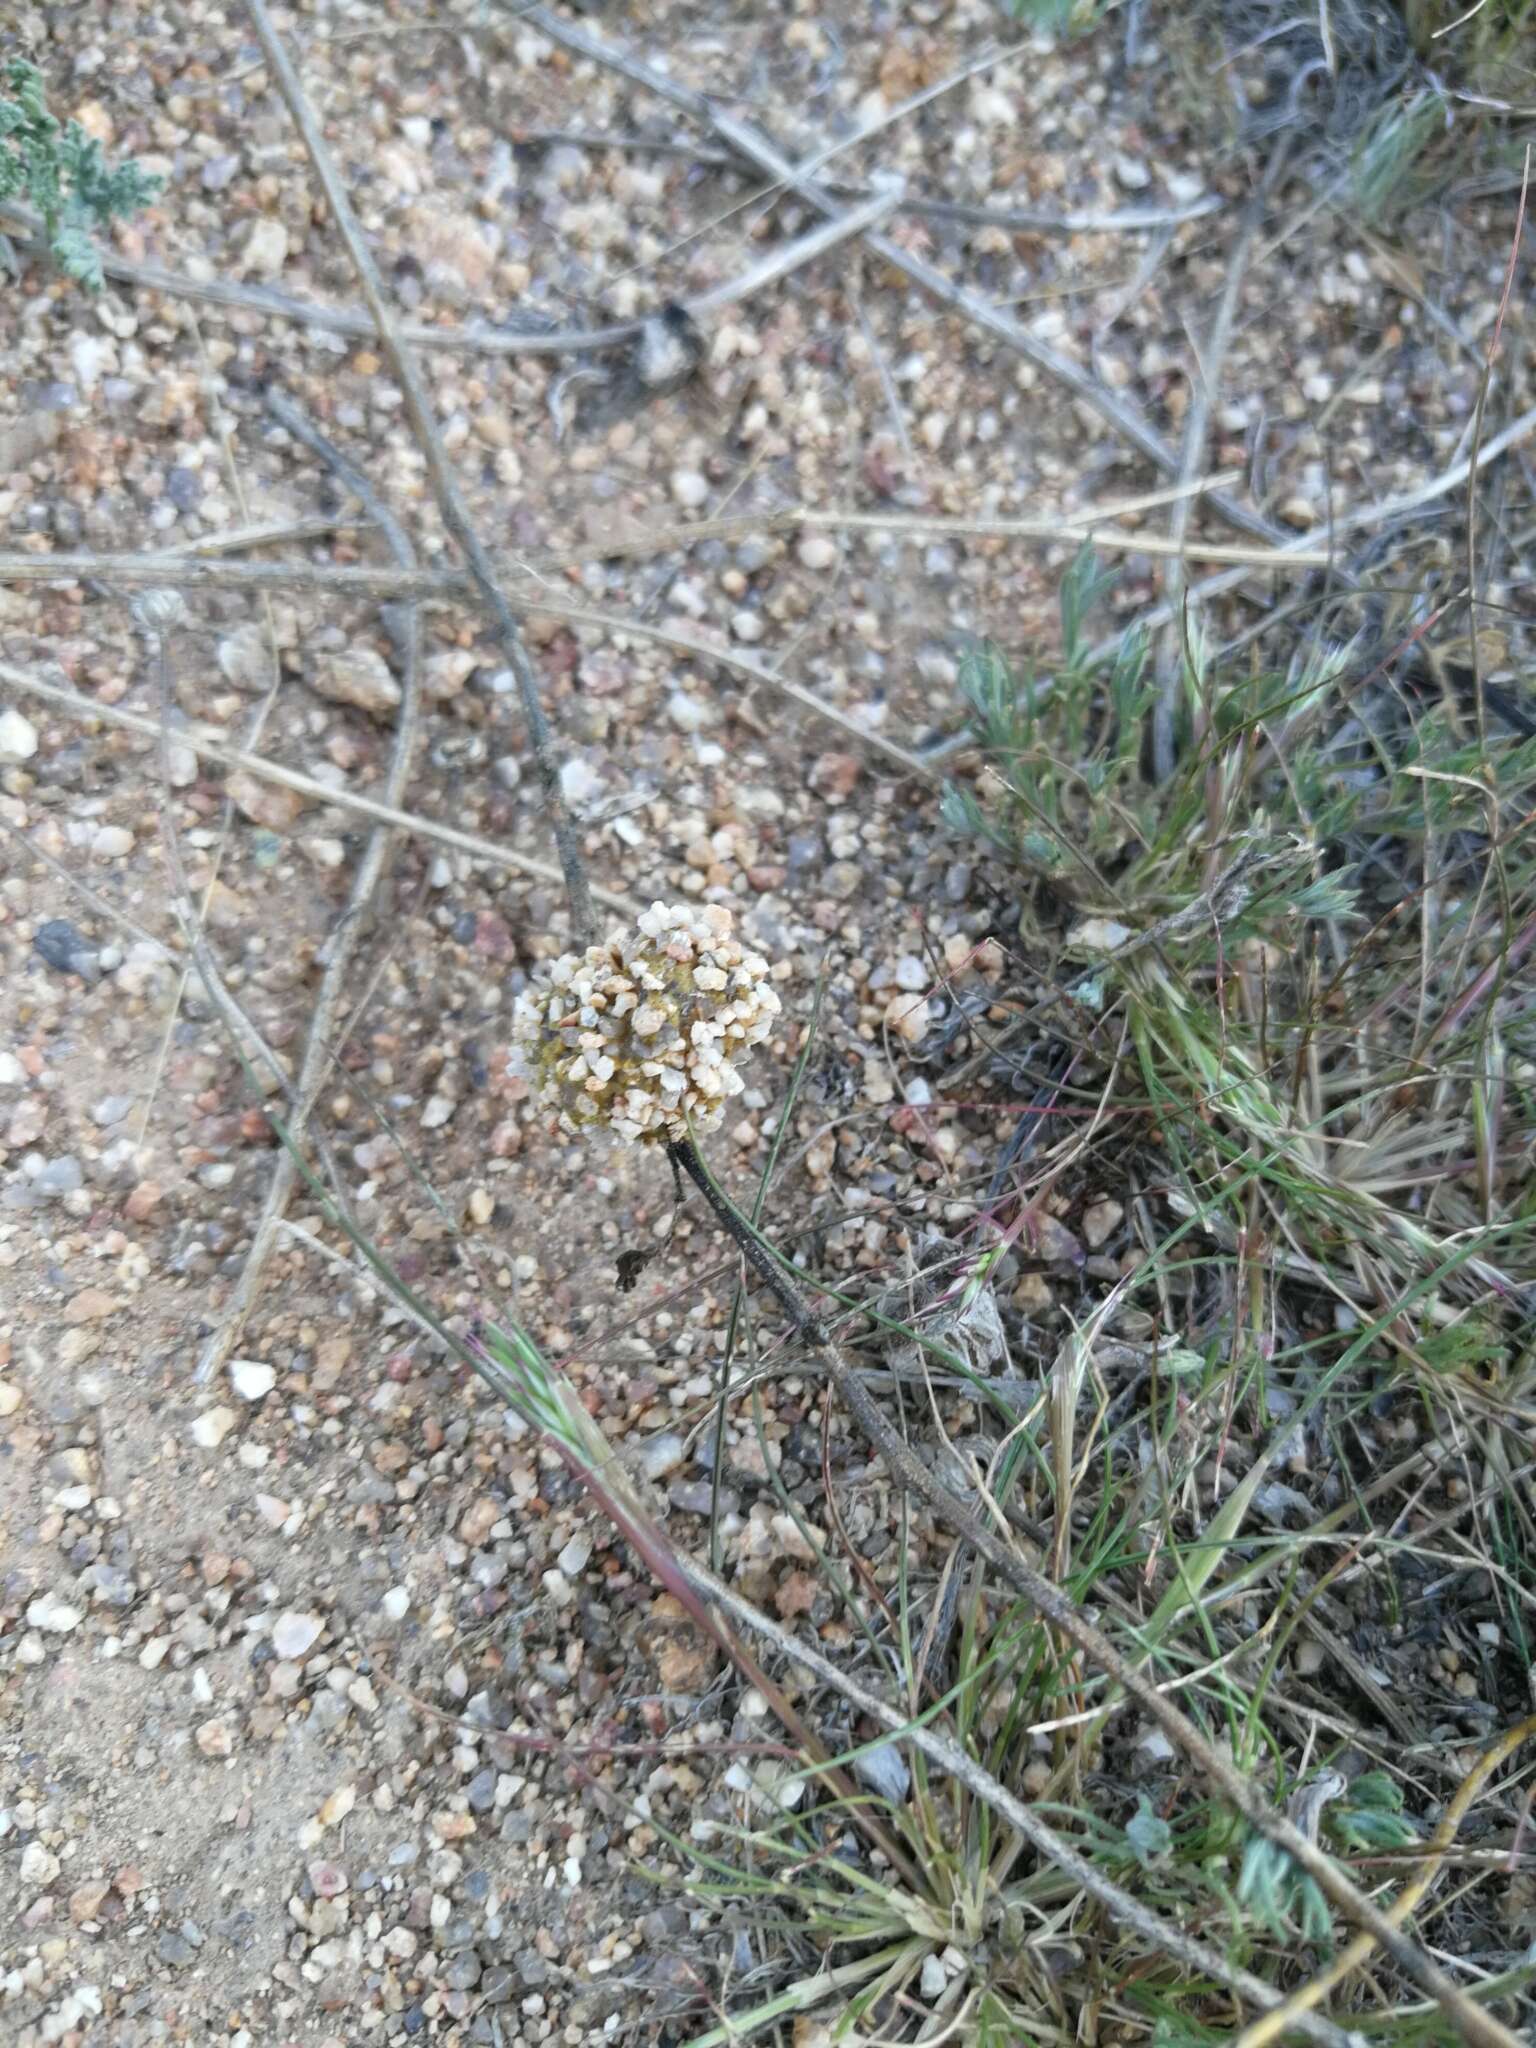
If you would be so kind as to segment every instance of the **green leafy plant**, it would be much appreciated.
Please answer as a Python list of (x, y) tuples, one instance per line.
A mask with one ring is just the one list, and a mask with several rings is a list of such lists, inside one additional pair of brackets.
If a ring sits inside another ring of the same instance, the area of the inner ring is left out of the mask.
[(53, 263), (62, 273), (92, 292), (100, 288), (104, 274), (93, 234), (115, 219), (127, 218), (155, 197), (164, 181), (131, 162), (110, 166), (99, 143), (75, 121), (63, 125), (48, 109), (41, 74), (27, 61), (15, 58), (6, 65), (5, 82), (12, 96), (0, 99), (0, 200), (19, 199), (34, 207), (41, 216), (41, 237)]

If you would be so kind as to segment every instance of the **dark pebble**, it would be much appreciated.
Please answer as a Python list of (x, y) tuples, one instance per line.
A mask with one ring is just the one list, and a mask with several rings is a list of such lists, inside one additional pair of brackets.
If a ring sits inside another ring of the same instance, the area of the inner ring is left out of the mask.
[(494, 1803), (496, 1780), (496, 1772), (488, 1767), (480, 1771), (471, 1779), (467, 1788), (467, 1801), (472, 1812), (481, 1813), (490, 1811)]
[(472, 1950), (468, 1950), (454, 1958), (443, 1973), (443, 1979), (450, 1989), (467, 1991), (474, 1988), (479, 1982), (482, 1970), (481, 1958)]
[(179, 1968), (190, 1966), (195, 1960), (196, 1952), (192, 1944), (180, 1933), (174, 1930), (166, 1930), (159, 1937), (156, 1946), (159, 1959), (168, 1965)]
[(166, 493), (177, 508), (183, 511), (193, 511), (199, 503), (203, 492), (202, 480), (198, 472), (180, 465), (171, 467), (166, 476)]
[(509, 1968), (502, 1964), (495, 1964), (483, 1973), (480, 1985), (481, 1997), (492, 2003), (502, 2003), (512, 1999), (517, 1988), (517, 1979)]
[(60, 972), (78, 974), (85, 982), (94, 983), (101, 978), (98, 950), (68, 920), (57, 919), (43, 923), (34, 935), (33, 948), (48, 966)]

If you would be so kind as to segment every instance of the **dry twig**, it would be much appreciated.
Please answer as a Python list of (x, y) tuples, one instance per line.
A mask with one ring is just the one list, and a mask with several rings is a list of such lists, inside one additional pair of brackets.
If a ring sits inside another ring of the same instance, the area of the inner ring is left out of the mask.
[[(867, 248), (928, 293), (1040, 368), (1103, 418), (1120, 436), (1169, 475), (1179, 473), (1179, 458), (1137, 410), (1076, 364), (1035, 337), (1004, 310), (971, 292), (882, 233), (867, 233), (864, 239)], [(688, 113), (746, 160), (828, 216), (838, 214), (840, 206), (827, 187), (790, 161), (755, 125), (724, 113), (709, 97), (648, 66), (628, 52), (559, 17), (543, 6), (518, 0), (499, 0), (500, 6), (553, 41), (625, 77)], [(1277, 545), (1285, 537), (1270, 522), (1222, 492), (1211, 499), (1215, 509), (1240, 530)]]
[(479, 599), (493, 623), (516, 681), (536, 768), (553, 829), (570, 908), (573, 936), (580, 947), (594, 942), (597, 920), (575, 822), (565, 801), (551, 737), (540, 698), (539, 682), (513, 611), (498, 586), (494, 568), (465, 507), (442, 446), (424, 384), (400, 335), (377, 269), (296, 72), (274, 27), (264, 0), (247, 0), (247, 9), (281, 95), (300, 134), (338, 230), (346, 246), (415, 431), (444, 521), (464, 556)]
[[(294, 1147), (300, 1144), (334, 1051), (333, 1036), (356, 949), (367, 927), (367, 914), (394, 844), (394, 828), (380, 824), (369, 836), (330, 949), (312, 1013), (289, 1128), (293, 1145), (280, 1148), (246, 1259), (217, 1326), (203, 1347), (194, 1376), (198, 1383), (208, 1382), (231, 1356), (261, 1286), (262, 1274), (298, 1177)], [(418, 606), (408, 603), (386, 621), (396, 645), (401, 675), (401, 694), (394, 740), (381, 799), (394, 809), (404, 803), (418, 731), (420, 706), (420, 627)], [(268, 410), (286, 429), (321, 458), (377, 524), (398, 564), (414, 568), (415, 555), (404, 529), (358, 470), (281, 394), (268, 393)]]
[[(560, 885), (564, 877), (556, 866), (436, 821), (412, 814), (353, 791), (335, 788), (231, 744), (224, 735), (191, 724), (172, 727), (172, 738), (201, 757), (290, 789), (309, 798), (441, 844), (480, 860)], [(160, 721), (126, 709), (85, 699), (75, 690), (0, 661), (0, 680), (27, 696), (56, 705), (83, 719), (107, 724), (156, 740), (162, 729)], [(641, 907), (634, 899), (597, 886), (592, 897), (627, 920), (634, 920)]]

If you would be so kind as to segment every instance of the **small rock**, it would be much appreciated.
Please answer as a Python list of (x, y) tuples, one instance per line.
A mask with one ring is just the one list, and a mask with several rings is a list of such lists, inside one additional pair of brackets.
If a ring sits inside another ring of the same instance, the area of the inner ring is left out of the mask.
[(487, 1540), (493, 1527), (501, 1518), (502, 1511), (496, 1502), (487, 1496), (480, 1496), (470, 1504), (461, 1517), (457, 1531), (460, 1541), (473, 1548), (478, 1547)]
[(573, 756), (563, 763), (560, 770), (561, 791), (565, 801), (573, 809), (578, 811), (590, 806), (603, 792), (602, 777), (580, 756)]
[(183, 1968), (190, 1966), (196, 1959), (196, 1949), (180, 1932), (168, 1928), (159, 1935), (156, 1945), (156, 1951), (160, 1960), (169, 1966)]
[(197, 1416), (192, 1423), (190, 1433), (193, 1443), (203, 1449), (216, 1449), (238, 1423), (237, 1412), (225, 1405), (217, 1405)]
[(103, 1097), (92, 1107), (90, 1113), (92, 1121), (100, 1128), (108, 1128), (123, 1121), (132, 1110), (135, 1098), (127, 1094), (116, 1094)]
[(907, 1798), (911, 1782), (910, 1771), (899, 1750), (893, 1744), (880, 1743), (858, 1754), (853, 1763), (854, 1775), (878, 1794), (894, 1804), (903, 1803)]
[(227, 1722), (221, 1718), (214, 1717), (199, 1725), (195, 1732), (196, 1743), (203, 1755), (212, 1759), (226, 1758), (232, 1755), (235, 1747), (234, 1735)]
[(125, 1200), (124, 1213), (131, 1222), (142, 1222), (148, 1219), (163, 1198), (163, 1188), (153, 1181), (145, 1181), (137, 1184)]
[(22, 1087), (26, 1085), (28, 1077), (25, 1069), (15, 1055), (7, 1051), (0, 1050), (0, 1087)]
[(264, 694), (271, 684), (273, 656), (265, 629), (255, 621), (249, 619), (219, 641), (216, 651), (216, 661), (225, 678), (239, 687), (258, 694)]
[(715, 714), (711, 706), (683, 690), (676, 690), (670, 695), (667, 706), (669, 718), (679, 730), (690, 733), (699, 732), (714, 722)]
[(211, 193), (222, 192), (232, 181), (240, 169), (240, 157), (234, 154), (222, 154), (206, 161), (200, 173), (200, 179), (203, 189)]
[(239, 274), (244, 277), (272, 278), (281, 271), (288, 255), (288, 234), (282, 223), (272, 216), (261, 216), (253, 224), (237, 266)]
[(761, 641), (764, 636), (765, 628), (760, 613), (746, 608), (735, 611), (731, 619), (731, 631), (737, 639), (749, 644)]
[(72, 1155), (65, 1154), (46, 1162), (33, 1178), (32, 1185), (39, 1194), (51, 1199), (59, 1199), (76, 1192), (83, 1186), (83, 1174), (79, 1161)]
[(812, 765), (808, 779), (810, 788), (826, 801), (842, 803), (851, 795), (860, 777), (863, 765), (857, 756), (847, 753), (827, 752), (818, 757)]
[(903, 992), (890, 998), (885, 1011), (885, 1023), (895, 1037), (909, 1044), (918, 1044), (927, 1033), (929, 1022), (927, 998)]
[(639, 1459), (641, 1470), (648, 1479), (658, 1481), (680, 1468), (686, 1458), (686, 1447), (683, 1437), (673, 1433), (664, 1433), (650, 1437), (640, 1446)]
[(30, 720), (12, 706), (0, 711), (0, 760), (23, 761), (30, 759), (36, 752), (38, 744), (38, 731)]
[(78, 974), (82, 980), (93, 984), (101, 978), (99, 949), (84, 937), (68, 919), (48, 920), (36, 930), (32, 947), (48, 966), (60, 972)]
[(406, 1588), (398, 1586), (390, 1589), (384, 1594), (380, 1603), (382, 1611), (389, 1620), (398, 1621), (403, 1619), (409, 1608), (409, 1594)]
[(301, 1660), (314, 1645), (322, 1632), (323, 1624), (320, 1618), (312, 1614), (286, 1610), (279, 1614), (273, 1626), (271, 1637), (272, 1647), (278, 1657), (285, 1660)]
[(293, 790), (258, 778), (241, 769), (228, 774), (225, 785), (226, 794), (241, 814), (251, 822), (275, 833), (287, 833), (296, 824), (305, 807), (305, 798)]
[(78, 1292), (66, 1303), (61, 1317), (66, 1324), (75, 1325), (106, 1318), (117, 1312), (123, 1306), (120, 1301), (99, 1287), (85, 1287)]
[(671, 494), (677, 503), (687, 509), (696, 509), (704, 504), (709, 495), (709, 485), (705, 477), (696, 470), (680, 468), (673, 472), (670, 481)]
[(229, 1373), (235, 1392), (246, 1402), (257, 1402), (272, 1390), (277, 1376), (275, 1368), (271, 1364), (249, 1359), (237, 1359), (230, 1362)]
[(100, 826), (92, 837), (91, 852), (98, 858), (120, 858), (132, 852), (135, 842), (133, 834), (125, 828), (116, 826)]
[(946, 1990), (948, 1979), (944, 1966), (937, 1953), (930, 1951), (924, 1958), (920, 1973), (919, 1987), (921, 1996), (931, 2003), (939, 1999)]
[(316, 694), (332, 702), (348, 705), (381, 719), (392, 717), (401, 702), (401, 688), (383, 657), (371, 647), (361, 645), (319, 656), (309, 681)]
[(80, 1884), (70, 1892), (68, 1904), (71, 1920), (77, 1926), (95, 1919), (110, 1890), (110, 1883), (104, 1879), (91, 1879)]
[(45, 1888), (57, 1878), (60, 1868), (60, 1858), (36, 1839), (27, 1844), (21, 1855), (19, 1873), (22, 1883), (28, 1887)]
[(1084, 1212), (1082, 1222), (1083, 1238), (1091, 1250), (1098, 1250), (1118, 1228), (1125, 1214), (1121, 1204), (1107, 1197), (1093, 1202)]
[(1125, 190), (1138, 191), (1146, 189), (1151, 181), (1151, 170), (1144, 159), (1124, 154), (1117, 154), (1112, 161), (1116, 179)]
[(591, 1537), (584, 1532), (577, 1532), (561, 1550), (557, 1559), (558, 1568), (569, 1579), (574, 1580), (584, 1570), (592, 1555), (593, 1545)]
[(339, 1896), (349, 1890), (349, 1882), (346, 1872), (341, 1866), (327, 1860), (315, 1860), (306, 1867), (310, 1883), (318, 1897), (330, 1899)]
[(12, 1382), (0, 1380), (0, 1419), (7, 1418), (16, 1412), (23, 1400), (22, 1390)]
[(907, 954), (899, 957), (892, 972), (897, 989), (914, 993), (926, 991), (932, 978), (924, 962), (915, 955)]
[(820, 571), (830, 567), (838, 560), (838, 549), (831, 537), (823, 533), (813, 532), (805, 536), (799, 544), (797, 551), (799, 562), (808, 569)]
[(50, 1591), (31, 1601), (26, 1610), (27, 1626), (49, 1633), (61, 1634), (70, 1632), (76, 1628), (84, 1617), (84, 1611), (70, 1604), (57, 1594)]

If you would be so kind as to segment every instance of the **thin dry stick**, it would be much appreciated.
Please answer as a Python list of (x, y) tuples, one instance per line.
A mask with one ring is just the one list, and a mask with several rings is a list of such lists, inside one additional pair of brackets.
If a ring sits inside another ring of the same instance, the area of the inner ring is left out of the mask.
[[(289, 1126), (292, 1144), (280, 1148), (246, 1259), (216, 1327), (203, 1347), (193, 1376), (198, 1383), (208, 1382), (231, 1356), (259, 1292), (265, 1266), (298, 1177), (295, 1155), (331, 1061), (336, 1017), (345, 996), (353, 958), (367, 925), (367, 914), (395, 841), (393, 829), (380, 825), (370, 835), (351, 884), (347, 906), (336, 929), (312, 1013)], [(418, 606), (407, 603), (392, 628), (402, 677), (395, 738), (383, 787), (383, 801), (397, 809), (406, 795), (419, 725), (420, 625)], [(267, 408), (286, 429), (321, 458), (376, 522), (399, 566), (415, 567), (415, 555), (404, 529), (361, 474), (281, 394), (268, 393)]]
[[(1239, 301), (1255, 241), (1288, 149), (1283, 136), (1272, 154), (1266, 173), (1246, 210), (1237, 241), (1228, 258), (1226, 279), (1203, 356), (1198, 362), (1194, 389), (1185, 425), (1181, 477), (1194, 478), (1204, 464), (1209, 428)], [(1164, 784), (1174, 772), (1176, 719), (1183, 674), (1183, 639), (1176, 616), (1167, 629), (1158, 664), (1158, 696), (1152, 720), (1152, 758), (1155, 780)], [(1174, 506), (1169, 537), (1175, 557), (1165, 577), (1164, 600), (1176, 615), (1183, 604), (1185, 585), (1182, 558), (1192, 500), (1182, 496)]]
[[(805, 1640), (780, 1627), (702, 1565), (680, 1555), (681, 1567), (699, 1594), (722, 1609), (744, 1629), (766, 1640), (789, 1663), (803, 1666), (869, 1718), (909, 1742), (945, 1772), (969, 1788), (1051, 1862), (1071, 1877), (1114, 1918), (1161, 1952), (1227, 1986), (1263, 2010), (1277, 2005), (1280, 1995), (1270, 1985), (1231, 1964), (1219, 1953), (1163, 1920), (1108, 1879), (1099, 1868), (1040, 1819), (1036, 1809), (1000, 1784), (958, 1743), (867, 1690)], [(1310, 2013), (1297, 2022), (1297, 2031), (1329, 2048), (1357, 2048), (1359, 2038)]]
[[(350, 338), (374, 339), (377, 329), (368, 311), (303, 300), (271, 287), (218, 278), (200, 279), (162, 265), (130, 261), (104, 250), (101, 265), (106, 277), (187, 302), (252, 312)], [(989, 208), (900, 193), (891, 206), (898, 212), (1017, 232), (1056, 234), (1143, 232), (1186, 223), (1220, 210), (1226, 202), (1212, 194), (1183, 206), (1055, 215), (1028, 208)], [(551, 329), (401, 322), (398, 333), (409, 348), (499, 357), (605, 352), (637, 341), (644, 323), (635, 319), (588, 328)], [(681, 304), (695, 318), (748, 295), (821, 252), (812, 250), (747, 285), (731, 280)], [(41, 245), (41, 225), (34, 211), (9, 200), (0, 204), (0, 218), (20, 228), (29, 242)], [(889, 210), (879, 190), (830, 180), (826, 189), (854, 205), (873, 204), (881, 215)], [(706, 164), (740, 166), (735, 152), (679, 149)], [(668, 145), (636, 142), (634, 146), (663, 149)], [(772, 189), (748, 195), (748, 204)], [(589, 147), (603, 138), (586, 138)]]
[[(382, 569), (258, 563), (187, 563), (172, 557), (102, 558), (99, 566), (86, 567), (87, 558), (74, 558), (73, 576), (134, 584), (159, 584), (174, 577), (179, 588), (297, 588), (358, 595), (453, 598), (470, 593), (469, 579), (453, 571), (386, 571)], [(831, 724), (904, 775), (931, 780), (933, 771), (922, 759), (741, 650), (709, 641), (680, 626), (664, 626), (565, 602), (540, 590), (529, 593), (527, 610), (591, 626), (611, 635), (638, 637), (685, 651), (699, 661), (739, 673), (782, 695), (816, 717)], [(20, 580), (50, 580), (33, 574), (39, 557), (0, 557), (0, 581), (8, 559), (26, 565)], [(509, 862), (541, 875), (556, 872), (534, 859), (509, 857)], [(320, 786), (302, 777), (289, 785), (314, 793)], [(287, 780), (291, 772), (266, 765), (270, 779)], [(611, 905), (620, 900), (598, 888), (594, 898)], [(111, 719), (112, 707), (89, 706), (97, 715)], [(57, 698), (84, 709), (84, 700), (69, 695)], [(49, 689), (31, 682), (33, 694), (48, 695)], [(446, 828), (421, 826), (441, 838)], [(126, 572), (118, 574), (117, 562), (127, 563)], [(201, 744), (189, 733), (188, 744)], [(338, 795), (334, 800), (359, 802)]]
[[(1211, 496), (1210, 480), (1199, 480), (1101, 508), (1089, 508), (1052, 519), (969, 518), (796, 505), (616, 533), (575, 548), (543, 551), (492, 564), (500, 575), (530, 575), (592, 560), (656, 553), (713, 538), (794, 527), (836, 531), (869, 531), (1032, 541), (1073, 546), (1089, 539), (1100, 549), (1234, 563), (1249, 571), (1327, 567), (1334, 555), (1308, 534), (1278, 547), (1207, 542), (1198, 537), (1177, 542), (1159, 534), (1115, 527), (1114, 518), (1192, 496)], [(401, 593), (420, 596), (459, 594), (473, 589), (469, 578), (454, 570), (424, 569), (392, 581), (388, 571), (363, 565), (266, 562), (236, 563), (196, 560), (166, 552), (109, 554), (0, 552), (0, 578), (24, 582), (93, 578), (147, 582), (164, 581), (172, 562), (188, 588), (332, 587), (362, 594)], [(527, 608), (555, 611), (556, 599), (528, 592)]]
[[(1382, 527), (1452, 493), (1469, 479), (1536, 431), (1536, 406), (1526, 411), (1477, 449), (1475, 459), (1463, 458), (1437, 476), (1407, 492), (1347, 511), (1331, 522), (1329, 534), (1334, 541), (1345, 534)], [(1202, 602), (1240, 585), (1251, 572), (1245, 568), (1223, 571), (1190, 587), (1189, 597)], [(1173, 614), (1167, 604), (1158, 604), (1137, 622), (1146, 631), (1166, 623)], [(1278, 554), (1294, 561), (1301, 550), (1315, 544), (1310, 533), (1280, 547)], [(1093, 659), (1109, 658), (1120, 644), (1119, 635), (1093, 649)]]
[(346, 246), (410, 417), (444, 522), (460, 548), (481, 601), (496, 630), (516, 682), (534, 760), (552, 826), (570, 908), (573, 936), (578, 947), (594, 942), (597, 918), (575, 823), (563, 794), (558, 764), (540, 698), (539, 681), (512, 610), (497, 584), (494, 567), (467, 513), (446, 456), (419, 371), (400, 338), (395, 317), (384, 296), (381, 279), (294, 68), (272, 24), (264, 0), (247, 0), (247, 9), (281, 95), (300, 134), (338, 230)]
[[(1438, 1880), (1461, 1823), (1494, 1771), (1536, 1734), (1536, 1715), (1507, 1730), (1478, 1758), (1447, 1805), (1429, 1843), (1427, 1861), (1385, 1913), (1392, 1925), (1402, 1926)], [(1293, 2028), (1371, 1956), (1377, 1943), (1364, 1932), (1353, 1939), (1329, 1967), (1244, 2031), (1233, 2048), (1265, 2048)]]
[[(337, 789), (233, 745), (223, 736), (194, 725), (170, 727), (170, 738), (204, 758), (290, 789), (309, 798), (444, 845), (472, 857), (558, 885), (564, 880), (557, 866), (430, 819), (424, 818), (352, 791)], [(78, 717), (108, 724), (156, 740), (162, 733), (161, 722), (118, 706), (91, 701), (73, 690), (0, 661), (0, 680), (23, 694), (60, 706)], [(594, 900), (632, 922), (642, 907), (632, 898), (597, 886), (592, 892)]]
[[(974, 294), (882, 233), (868, 233), (864, 246), (933, 296), (1036, 365), (1100, 415), (1120, 435), (1169, 475), (1178, 473), (1179, 459), (1141, 414), (1079, 366), (1049, 348), (1003, 310)], [(829, 190), (791, 163), (757, 127), (722, 112), (714, 102), (587, 31), (573, 26), (540, 5), (526, 5), (523, 0), (498, 0), (503, 9), (557, 43), (621, 75), (685, 111), (749, 161), (827, 215), (836, 215), (840, 206)], [(1212, 505), (1236, 528), (1277, 545), (1285, 536), (1268, 521), (1223, 493), (1212, 498)]]
[(0, 828), (18, 847), (26, 858), (36, 860), (55, 874), (108, 924), (116, 924), (140, 941), (158, 949), (168, 962), (182, 966), (186, 957), (174, 943), (160, 938), (77, 876), (59, 859), (29, 838), (25, 832), (0, 814)]
[(1025, 1563), (1014, 1548), (927, 1469), (887, 1418), (862, 1379), (758, 1235), (715, 1184), (691, 1142), (668, 1146), (675, 1164), (693, 1180), (716, 1217), (787, 1314), (801, 1341), (823, 1361), (836, 1388), (897, 1483), (918, 1497), (991, 1564), (1013, 1591), (1044, 1619), (1058, 1628), (1148, 1715), (1257, 1831), (1284, 1850), (1343, 1914), (1378, 1942), (1477, 2048), (1521, 2048), (1512, 2034), (1464, 1994), (1417, 1945), (1402, 1934), (1329, 1856), (1285, 1815), (1274, 1809), (1259, 1789), (1172, 1700), (1146, 1679), (1061, 1588)]
[(234, 1044), (248, 1046), (270, 1073), (285, 1096), (292, 1089), (288, 1074), (247, 1012), (228, 989), (204, 935), (185, 870), (171, 796), (171, 745), (180, 735), (170, 724), (173, 696), (168, 634), (186, 621), (185, 606), (178, 593), (168, 590), (148, 592), (136, 607), (136, 615), (151, 640), (156, 660), (157, 694), (161, 717), (152, 729), (159, 741), (157, 806), (171, 902), (191, 961)]
[(849, 239), (859, 236), (888, 217), (899, 203), (903, 187), (898, 179), (877, 188), (858, 206), (791, 241), (775, 246), (750, 269), (688, 301), (683, 309), (693, 317), (705, 316), (748, 297), (806, 265)]

